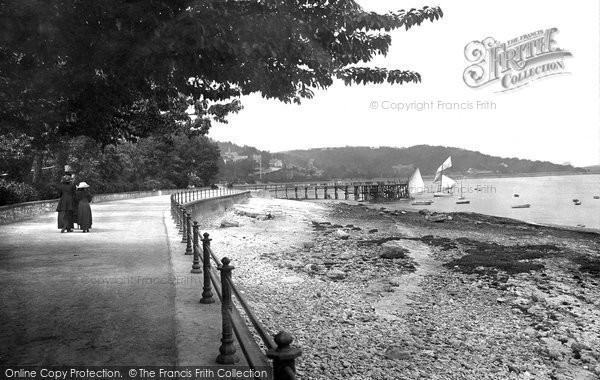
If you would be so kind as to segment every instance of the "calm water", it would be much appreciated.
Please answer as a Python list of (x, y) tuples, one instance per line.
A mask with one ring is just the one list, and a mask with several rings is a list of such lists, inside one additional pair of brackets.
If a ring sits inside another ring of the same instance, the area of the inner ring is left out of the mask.
[[(418, 209), (425, 208), (435, 211), (465, 211), (512, 218), (534, 223), (573, 226), (583, 225), (588, 228), (600, 229), (600, 199), (594, 199), (593, 196), (600, 196), (600, 175), (574, 175), (572, 176), (559, 176), (511, 178), (469, 179), (457, 180), (457, 186), (462, 184), (464, 197), (472, 203), (461, 205), (456, 204), (460, 190), (455, 190), (454, 196), (447, 198), (434, 197), (431, 192), (416, 196), (416, 200), (435, 200), (431, 206), (409, 206)], [(510, 206), (529, 203), (531, 208), (514, 209)], [(578, 206), (574, 205), (573, 199), (579, 199), (582, 204)], [(409, 207), (404, 204), (398, 204), (398, 208)], [(482, 191), (475, 191), (478, 186)], [(513, 195), (519, 193), (519, 198)], [(426, 180), (426, 185), (431, 185)]]

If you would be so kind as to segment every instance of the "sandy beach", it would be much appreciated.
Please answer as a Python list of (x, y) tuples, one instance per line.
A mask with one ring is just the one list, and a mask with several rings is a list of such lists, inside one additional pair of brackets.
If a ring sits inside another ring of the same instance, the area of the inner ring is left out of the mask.
[[(228, 256), (236, 268), (232, 274), (262, 322), (273, 333), (283, 329), (293, 334), (304, 355), (297, 361), (299, 379), (597, 379), (600, 375), (600, 237), (597, 233), (531, 225), (508, 219), (465, 213), (434, 215), (422, 211), (388, 210), (385, 206), (344, 201), (307, 202), (256, 197), (204, 222), (202, 228), (211, 233), (213, 251), (220, 257)], [(222, 221), (240, 225), (236, 227), (221, 227)]]

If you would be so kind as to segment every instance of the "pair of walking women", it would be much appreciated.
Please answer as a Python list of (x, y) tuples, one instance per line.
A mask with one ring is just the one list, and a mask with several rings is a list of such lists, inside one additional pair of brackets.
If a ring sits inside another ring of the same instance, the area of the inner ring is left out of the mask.
[(74, 184), (73, 177), (69, 175), (64, 175), (58, 187), (60, 194), (60, 198), (57, 206), (58, 216), (58, 228), (61, 229), (61, 233), (73, 231), (75, 222), (83, 232), (89, 232), (92, 225), (92, 216), (90, 204), (92, 197), (89, 190), (89, 185), (85, 182), (81, 182), (77, 186)]

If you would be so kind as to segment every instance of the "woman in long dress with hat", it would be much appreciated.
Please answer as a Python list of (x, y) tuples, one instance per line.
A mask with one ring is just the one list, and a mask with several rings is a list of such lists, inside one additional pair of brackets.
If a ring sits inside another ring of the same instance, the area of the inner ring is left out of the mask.
[(84, 233), (89, 231), (92, 225), (92, 216), (90, 204), (92, 197), (89, 191), (89, 185), (85, 182), (81, 182), (77, 187), (75, 194), (77, 205), (78, 223), (79, 227)]
[(56, 210), (58, 213), (58, 228), (61, 229), (61, 233), (66, 232), (72, 232), (73, 228), (73, 213), (75, 205), (74, 198), (75, 186), (71, 183), (72, 177), (69, 175), (64, 175), (61, 180), (61, 182), (57, 187), (60, 193), (60, 198)]

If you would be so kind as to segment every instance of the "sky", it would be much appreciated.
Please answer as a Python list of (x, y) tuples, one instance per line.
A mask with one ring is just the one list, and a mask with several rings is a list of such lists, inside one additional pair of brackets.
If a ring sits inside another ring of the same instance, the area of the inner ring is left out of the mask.
[[(504, 1), (446, 0), (428, 1), (360, 0), (360, 4), (367, 10), (380, 12), (440, 5), (445, 17), (433, 23), (426, 21), (420, 26), (392, 33), (392, 45), (386, 57), (379, 56), (369, 64), (390, 69), (414, 70), (422, 74), (422, 83), (398, 85), (355, 85), (348, 87), (339, 81), (325, 91), (317, 91), (314, 99), (303, 101), (302, 105), (287, 105), (274, 100), (266, 100), (255, 94), (242, 98), (243, 110), (238, 114), (230, 116), (228, 124), (214, 124), (209, 134), (213, 139), (247, 145), (274, 152), (295, 149), (347, 146), (383, 146), (406, 147), (421, 144), (452, 146), (503, 157), (514, 157), (583, 166), (600, 164), (600, 2), (594, 1), (576, 3), (553, 0)], [(550, 76), (513, 91), (499, 92), (499, 84), (475, 88), (468, 87), (463, 80), (463, 73), (470, 64), (465, 57), (465, 45), (491, 37), (503, 43), (523, 35), (548, 28), (559, 28), (554, 37), (557, 46), (573, 54), (564, 60), (566, 74)]]

